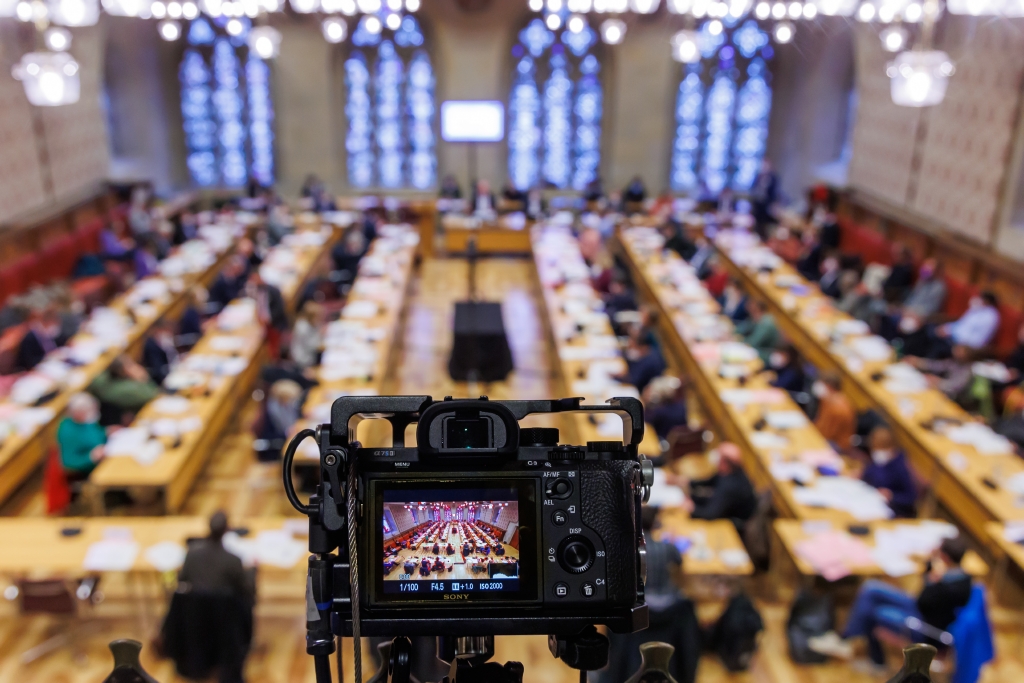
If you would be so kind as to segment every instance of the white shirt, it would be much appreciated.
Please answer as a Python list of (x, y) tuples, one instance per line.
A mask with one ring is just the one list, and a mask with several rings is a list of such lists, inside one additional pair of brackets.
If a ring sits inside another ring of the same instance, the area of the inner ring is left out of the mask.
[(988, 345), (997, 332), (1000, 322), (1000, 315), (996, 308), (986, 305), (968, 309), (957, 321), (950, 323), (947, 327), (950, 338), (955, 344), (966, 346), (973, 349), (979, 349)]

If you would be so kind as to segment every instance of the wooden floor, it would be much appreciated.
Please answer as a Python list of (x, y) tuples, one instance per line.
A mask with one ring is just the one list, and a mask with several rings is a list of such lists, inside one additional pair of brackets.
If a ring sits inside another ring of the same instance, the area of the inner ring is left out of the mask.
[[(530, 260), (492, 259), (478, 263), (478, 290), (493, 300), (501, 299), (516, 369), (507, 381), (484, 386), (453, 382), (447, 375), (454, 301), (466, 298), (466, 262), (459, 260), (429, 260), (422, 265), (409, 303), (398, 363), (385, 389), (395, 393), (466, 396), (487, 395), (494, 399), (550, 397), (563, 392), (551, 379), (551, 362)], [(11, 604), (0, 599), (0, 683), (99, 683), (109, 671), (110, 661), (105, 643), (117, 637), (132, 637), (148, 643), (157, 630), (162, 611), (161, 586), (133, 586), (111, 582), (103, 587), (108, 598), (93, 616), (73, 623), (71, 643), (29, 665), (21, 664), (21, 653), (45, 641), (51, 634), (65, 632), (67, 625), (48, 617), (17, 617)], [(239, 410), (238, 419), (223, 440), (182, 513), (205, 515), (222, 508), (234, 517), (293, 514), (281, 491), (278, 466), (257, 464), (253, 458), (249, 428), (254, 416), (253, 402)], [(730, 675), (712, 656), (703, 657), (698, 674), (699, 683), (866, 683), (883, 680), (857, 673), (844, 664), (797, 668), (788, 660), (784, 626), (792, 592), (778, 589), (781, 583), (795, 584), (774, 574), (744, 586), (755, 597), (767, 627), (750, 672)], [(246, 665), (248, 683), (314, 682), (311, 659), (304, 652), (302, 586), (274, 585), (262, 594), (257, 611), (256, 646)], [(497, 638), (497, 661), (512, 659), (524, 662), (529, 683), (576, 683), (579, 676), (549, 655), (544, 637)], [(986, 671), (981, 683), (1010, 683), (1024, 680), (1024, 615), (1006, 609), (993, 611), (1000, 659)], [(737, 586), (710, 581), (686, 586), (699, 601), (701, 618), (710, 619), (721, 609), (722, 598)], [(0, 515), (42, 515), (45, 507), (38, 478), (0, 511)], [(149, 672), (162, 683), (180, 683), (169, 662), (155, 659), (149, 646), (142, 659)], [(346, 680), (352, 681), (351, 644), (346, 642)], [(374, 669), (367, 656), (363, 676), (368, 679)], [(534, 423), (558, 426), (551, 418)], [(147, 598), (132, 598), (141, 590)]]

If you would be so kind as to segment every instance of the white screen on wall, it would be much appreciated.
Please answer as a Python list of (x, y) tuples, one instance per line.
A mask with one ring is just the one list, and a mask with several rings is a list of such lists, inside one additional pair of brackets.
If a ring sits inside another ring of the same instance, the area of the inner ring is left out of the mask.
[(444, 140), (450, 142), (500, 142), (504, 136), (504, 105), (498, 101), (446, 101), (441, 104), (441, 133)]

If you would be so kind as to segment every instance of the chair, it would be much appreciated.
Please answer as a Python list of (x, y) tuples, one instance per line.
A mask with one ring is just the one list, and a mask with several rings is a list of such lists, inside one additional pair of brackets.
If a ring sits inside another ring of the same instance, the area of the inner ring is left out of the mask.
[(79, 618), (79, 605), (92, 606), (103, 600), (102, 594), (98, 589), (99, 577), (88, 577), (74, 584), (62, 579), (33, 580), (25, 579), (18, 582), (17, 588), (20, 599), (20, 610), (22, 614), (44, 614), (60, 618), (62, 628), (53, 636), (22, 653), (22, 663), (28, 664), (61, 647), (74, 646), (78, 632), (88, 632), (92, 625), (87, 621)]
[(667, 435), (666, 439), (668, 446), (665, 452), (667, 461), (672, 462), (690, 454), (703, 452), (705, 444), (709, 442), (708, 434), (704, 428), (692, 429), (685, 425), (672, 428)]

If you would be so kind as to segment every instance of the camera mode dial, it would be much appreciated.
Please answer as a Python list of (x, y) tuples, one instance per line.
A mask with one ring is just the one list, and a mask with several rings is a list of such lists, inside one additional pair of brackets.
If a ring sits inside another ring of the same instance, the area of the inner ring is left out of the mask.
[(580, 574), (590, 569), (594, 562), (596, 555), (593, 544), (585, 537), (573, 535), (566, 538), (559, 547), (558, 558), (559, 563), (564, 570), (573, 574)]
[(553, 462), (571, 462), (584, 460), (586, 455), (584, 449), (577, 446), (570, 446), (565, 445), (552, 448), (549, 452), (549, 460)]

